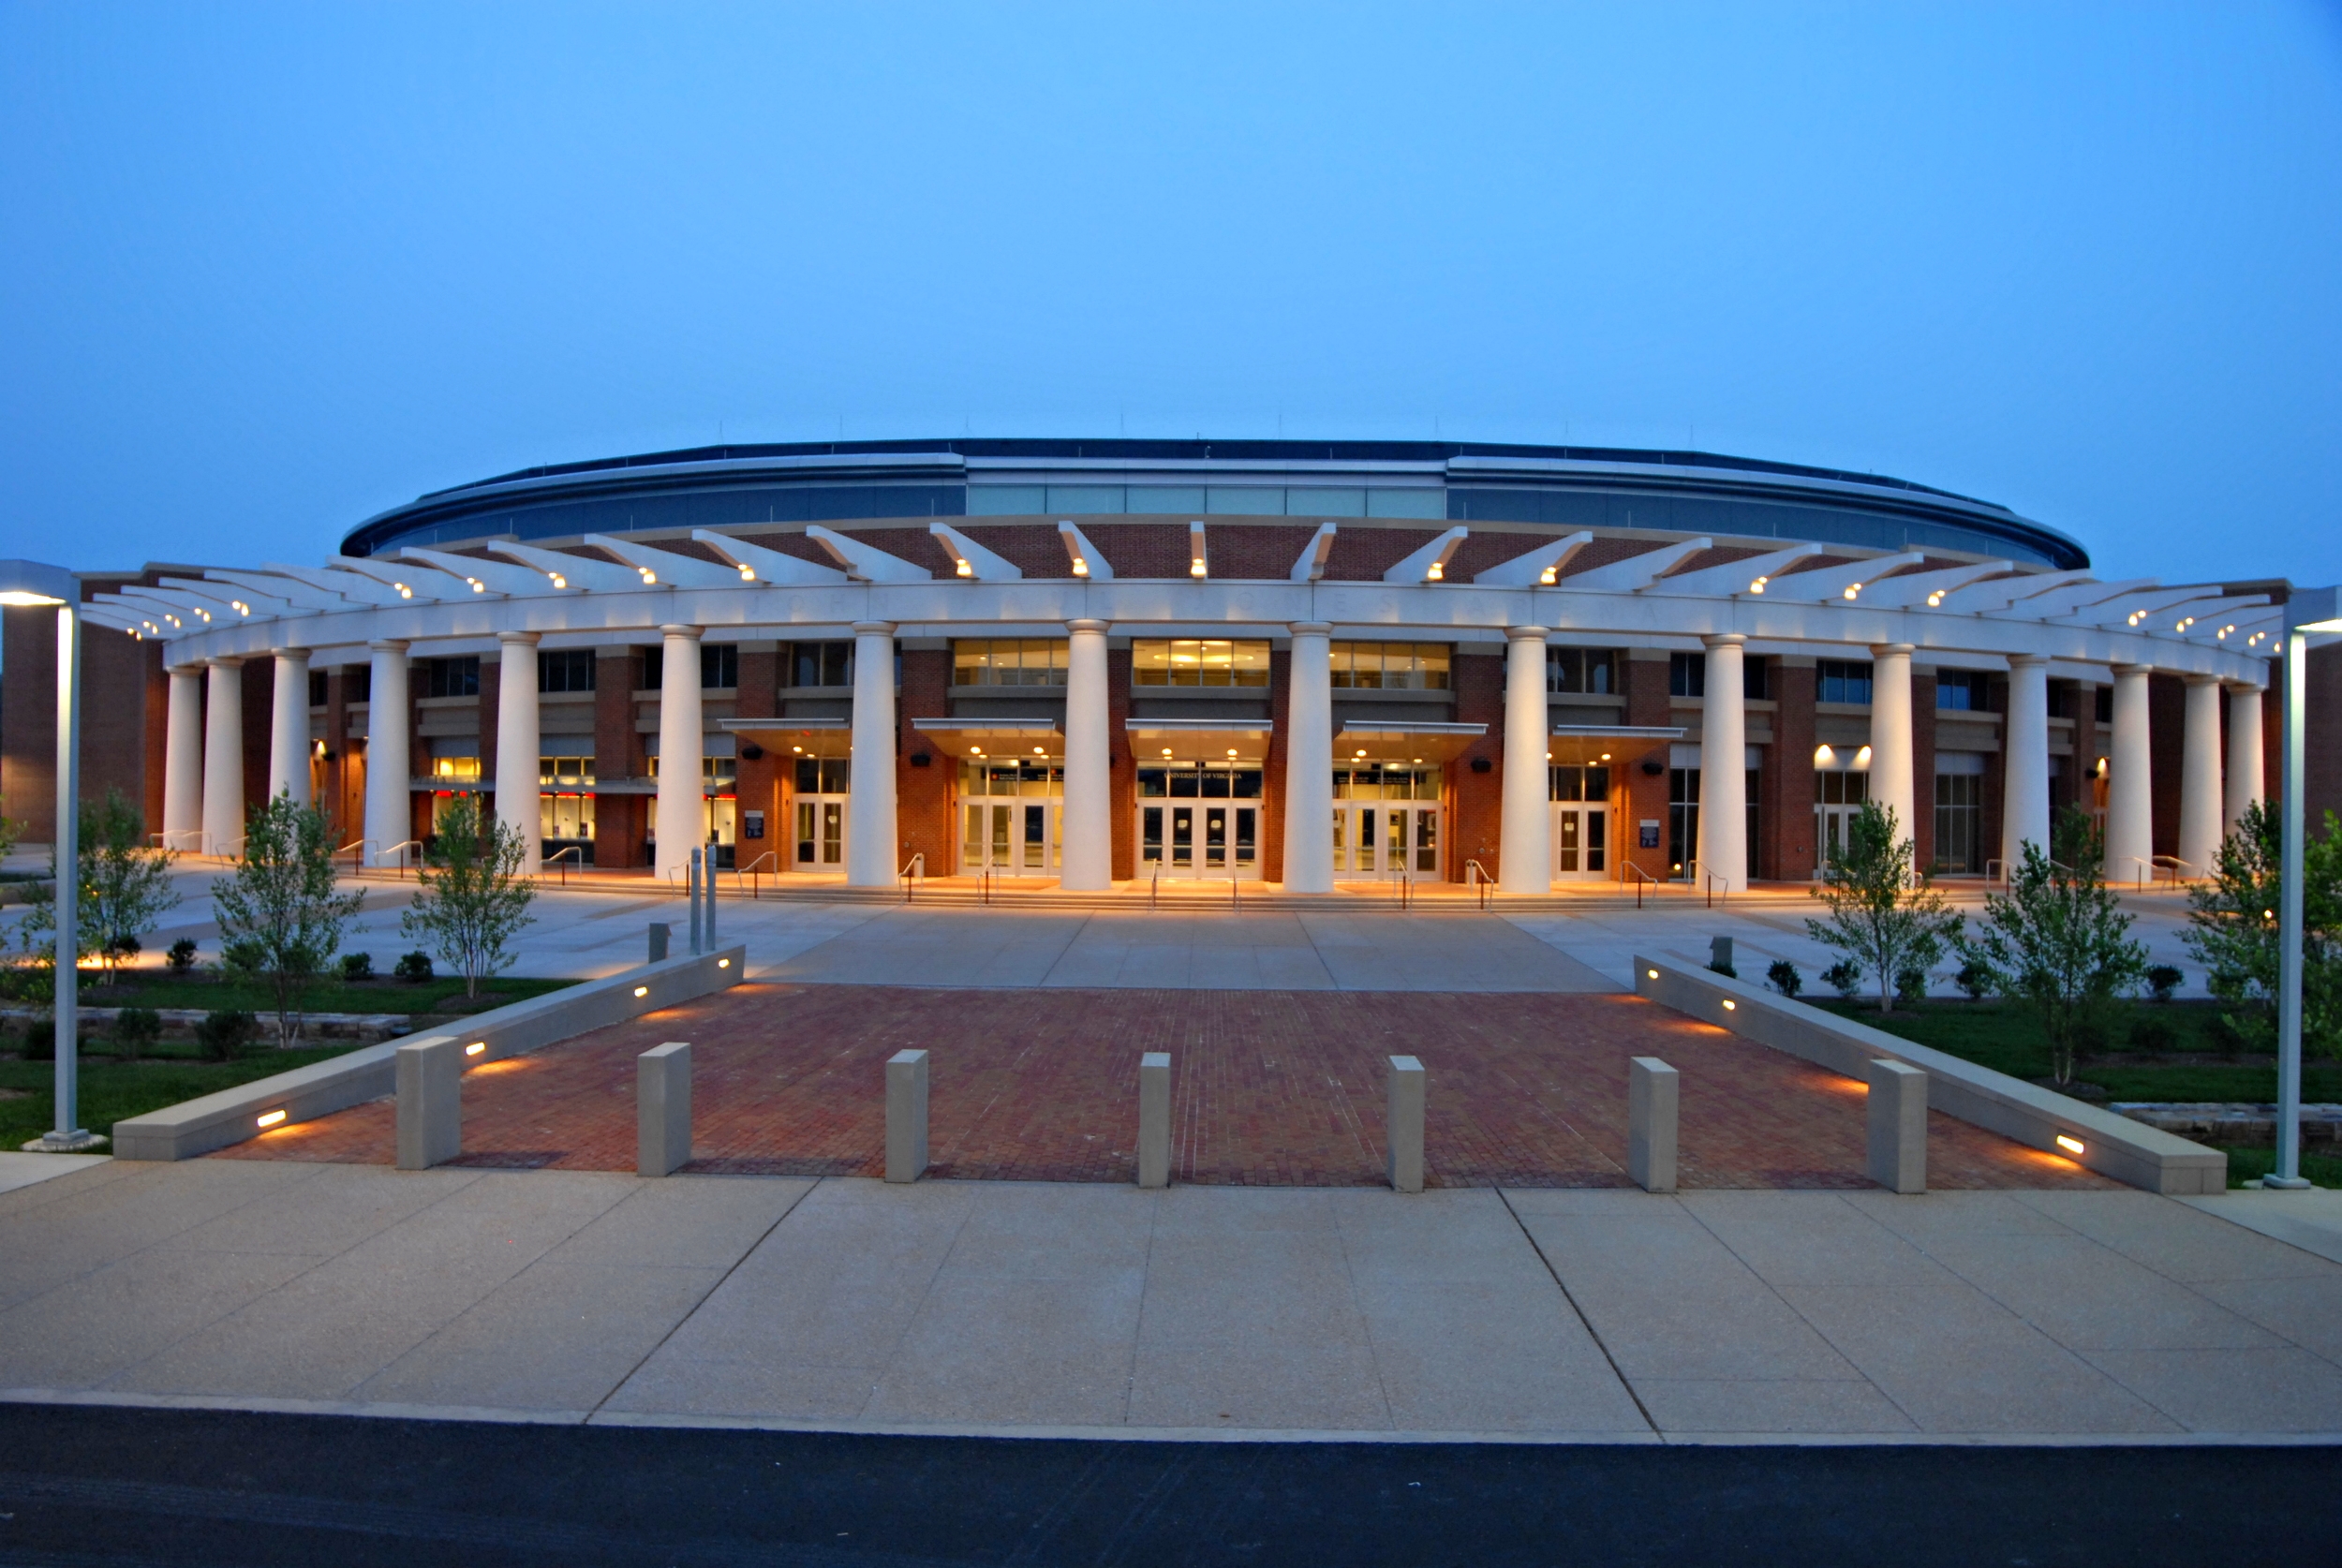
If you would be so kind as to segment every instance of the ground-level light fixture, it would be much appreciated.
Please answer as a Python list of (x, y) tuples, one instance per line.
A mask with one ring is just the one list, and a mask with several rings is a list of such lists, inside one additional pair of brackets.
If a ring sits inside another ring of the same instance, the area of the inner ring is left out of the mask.
[(256, 1126), (263, 1130), (274, 1127), (285, 1122), (288, 1117), (288, 1111), (283, 1108), (276, 1108), (260, 1114), (256, 1119)]
[(1661, 977), (1658, 970), (1653, 969), (1646, 970), (1647, 978), (1654, 981)]
[(646, 998), (648, 986), (638, 986), (633, 989), (633, 996), (638, 999)]
[(1726, 1011), (1737, 1011), (1737, 1003), (1733, 1000), (1727, 998), (1723, 1001), (1722, 1005)]
[(483, 1054), (486, 1048), (486, 1043), (482, 1041), (468, 1043), (465, 1048), (466, 1057), (476, 1057)]
[(719, 969), (728, 969), (732, 962), (729, 957), (719, 958), (718, 964)]
[(2058, 1147), (2070, 1154), (2078, 1157), (2086, 1151), (2083, 1141), (2065, 1133), (2055, 1134), (2054, 1141)]

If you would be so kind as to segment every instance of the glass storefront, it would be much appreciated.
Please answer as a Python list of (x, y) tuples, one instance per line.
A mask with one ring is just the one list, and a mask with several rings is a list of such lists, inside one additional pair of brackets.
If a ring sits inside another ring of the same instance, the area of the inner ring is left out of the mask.
[(1139, 876), (1257, 878), (1264, 776), (1257, 762), (1232, 760), (1224, 762), (1166, 762), (1138, 769), (1137, 860)]
[(964, 872), (1050, 877), (1060, 872), (1063, 806), (1063, 760), (1041, 757), (1016, 760), (986, 759), (963, 761), (959, 769), (961, 867)]

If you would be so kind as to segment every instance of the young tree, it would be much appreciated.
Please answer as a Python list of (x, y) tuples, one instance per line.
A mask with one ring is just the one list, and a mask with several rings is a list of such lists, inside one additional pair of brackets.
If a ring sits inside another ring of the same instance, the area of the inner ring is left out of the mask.
[[(2281, 856), (2281, 815), (2275, 804), (2254, 803), (2220, 848), (2212, 880), (2191, 889), (2190, 929), (2183, 939), (2206, 969), (2208, 989), (2228, 1006), (2223, 1017), (2242, 1037), (2265, 1050), (2275, 1050), (2280, 944), (2277, 917)], [(2322, 836), (2305, 834), (2303, 1009), (2303, 1048), (2313, 1054), (2342, 1055), (2342, 826), (2329, 811)]]
[(1992, 993), (2033, 1004), (2051, 1043), (2053, 1079), (2061, 1087), (2070, 1082), (2078, 1041), (2115, 999), (2138, 988), (2149, 965), (2146, 947), (2127, 934), (2132, 922), (2103, 880), (2103, 836), (2084, 811), (2068, 806), (2053, 827), (2054, 856), (2029, 840), (2006, 895), (1988, 895), (1980, 936), (1958, 942), (1964, 958)]
[(175, 855), (166, 849), (149, 849), (141, 813), (118, 790), (110, 790), (101, 805), (82, 806), (80, 822), (81, 893), (79, 913), (111, 980), (122, 960), (140, 951), (140, 939), (151, 932), (162, 915), (181, 901), (168, 880)]
[(1807, 920), (1808, 932), (1817, 940), (1844, 952), (1860, 969), (1876, 977), (1880, 1013), (1890, 1013), (1899, 981), (1915, 970), (1922, 974), (1943, 955), (1947, 942), (1957, 939), (1962, 921), (1941, 895), (1914, 875), (1914, 841), (1897, 837), (1898, 821), (1892, 810), (1871, 801), (1851, 820), (1844, 847), (1831, 847), (1822, 886), (1814, 891), (1831, 911), (1828, 920)]
[(443, 815), (418, 875), (422, 887), (411, 908), (401, 916), (401, 934), (422, 942), (467, 980), (467, 998), (477, 998), (480, 982), (511, 967), (516, 957), (506, 947), (511, 938), (533, 920), (526, 911), (536, 894), (534, 880), (519, 873), (528, 850), (525, 836), (482, 810), (478, 795), (460, 795)]
[(331, 857), (333, 839), (327, 816), (313, 806), (298, 806), (282, 791), (249, 816), (243, 856), (233, 876), (215, 883), (212, 893), (221, 934), (223, 958), (231, 969), (259, 977), (272, 987), (277, 1003), (279, 1044), (289, 1045), (298, 1039), (306, 996), (335, 957), (345, 927), (360, 908), (363, 893), (338, 894)]

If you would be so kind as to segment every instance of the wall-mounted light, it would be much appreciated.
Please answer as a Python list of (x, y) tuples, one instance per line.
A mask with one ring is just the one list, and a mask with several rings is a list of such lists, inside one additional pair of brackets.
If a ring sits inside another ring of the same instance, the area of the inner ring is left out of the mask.
[(1198, 558), (1191, 560), (1190, 572), (1191, 576), (1196, 578), (1204, 578), (1207, 574), (1207, 565), (1204, 559)]
[(2082, 1141), (2065, 1133), (2058, 1133), (2054, 1140), (2058, 1147), (2074, 1156), (2078, 1157), (2085, 1152), (2085, 1146)]
[(971, 578), (973, 574), (971, 563), (963, 558), (956, 559), (956, 575), (962, 578)]
[(1761, 575), (1752, 580), (1748, 590), (1751, 594), (1759, 595), (1763, 594), (1770, 577)]
[(1943, 590), (1937, 590), (1928, 595), (1926, 604), (1930, 607), (1940, 607), (1944, 595)]
[(465, 1056), (469, 1057), (476, 1057), (483, 1054), (486, 1048), (486, 1043), (482, 1041), (468, 1043), (465, 1048)]
[(1073, 558), (1072, 569), (1075, 576), (1078, 578), (1086, 578), (1090, 572), (1086, 559), (1078, 555)]
[(1725, 1010), (1729, 1011), (1737, 1011), (1737, 1005), (1735, 1001), (1730, 999), (1725, 999), (1722, 1004)]
[(737, 567), (741, 579), (745, 582), (755, 582), (755, 574), (752, 567), (744, 564)]
[(286, 1121), (289, 1112), (283, 1108), (276, 1108), (263, 1113), (256, 1118), (256, 1126), (264, 1130), (276, 1126)]
[(1843, 592), (1843, 598), (1849, 601), (1856, 599), (1863, 584), (1858, 583), (1848, 585)]
[(1656, 981), (1660, 977), (1660, 972), (1654, 969), (1646, 969), (1647, 978)]
[(568, 584), (566, 578), (558, 572), (553, 572), (548, 574), (553, 584), (556, 589), (566, 589)]
[(1553, 585), (1557, 580), (1557, 568), (1549, 566), (1540, 572), (1539, 582), (1541, 585)]
[(633, 989), (633, 996), (639, 999), (647, 997), (647, 986), (638, 986)]
[(1430, 563), (1427, 570), (1427, 581), (1433, 582), (1441, 582), (1444, 578), (1444, 565), (1437, 561)]
[(720, 969), (728, 969), (733, 961), (728, 957), (719, 958), (718, 967)]
[(639, 573), (644, 583), (647, 585), (657, 584), (657, 577), (655, 571), (647, 568), (637, 568)]

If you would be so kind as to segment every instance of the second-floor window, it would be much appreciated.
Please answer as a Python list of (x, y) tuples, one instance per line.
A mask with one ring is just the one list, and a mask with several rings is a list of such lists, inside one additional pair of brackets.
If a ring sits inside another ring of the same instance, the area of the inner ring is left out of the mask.
[(480, 660), (477, 657), (435, 658), (428, 660), (424, 694), (429, 698), (476, 697), (479, 692)]
[(1062, 686), (1067, 682), (1068, 643), (1062, 639), (987, 639), (955, 641), (953, 684), (961, 687), (983, 686), (1007, 687)]
[[(701, 647), (701, 687), (704, 689), (730, 689), (737, 687), (737, 645), (729, 643), (703, 643)], [(644, 690), (656, 691), (663, 686), (663, 647), (649, 647), (644, 651)]]
[(1338, 688), (1420, 690), (1449, 688), (1452, 650), (1445, 643), (1336, 642), (1330, 643), (1331, 685)]
[(589, 692), (595, 689), (596, 658), (591, 648), (541, 652), (538, 656), (540, 692)]
[(1868, 705), (1873, 700), (1872, 666), (1866, 662), (1823, 660), (1817, 668), (1817, 702)]
[[(1702, 653), (1676, 653), (1669, 656), (1669, 692), (1671, 697), (1701, 698), (1705, 696), (1706, 655)], [(1763, 701), (1768, 697), (1768, 660), (1762, 657), (1742, 655), (1742, 696), (1745, 700)]]
[(327, 673), (321, 671), (310, 672), (308, 679), (308, 704), (313, 707), (322, 706), (327, 703)]
[(1988, 706), (1989, 676), (1983, 671), (1938, 671), (1936, 691), (1936, 705), (1939, 710), (1985, 711)]
[(1549, 693), (1609, 695), (1620, 689), (1616, 677), (1616, 655), (1614, 650), (1559, 647), (1549, 647), (1547, 654), (1547, 682)]
[(1268, 686), (1270, 643), (1266, 640), (1170, 639), (1134, 639), (1133, 643), (1133, 685), (1143, 687), (1230, 688)]
[(852, 687), (853, 680), (853, 643), (850, 641), (801, 642), (790, 645), (789, 684), (793, 687)]

